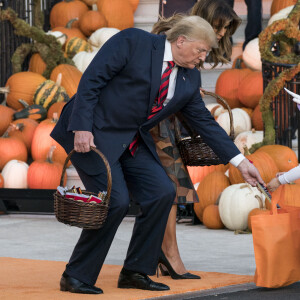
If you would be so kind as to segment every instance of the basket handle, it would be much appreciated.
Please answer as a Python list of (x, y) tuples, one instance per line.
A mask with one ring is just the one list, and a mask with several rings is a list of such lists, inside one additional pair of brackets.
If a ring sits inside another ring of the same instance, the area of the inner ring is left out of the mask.
[[(102, 159), (105, 165), (107, 173), (107, 193), (105, 198), (107, 198), (104, 200), (110, 199), (110, 198), (112, 183), (111, 171), (109, 163), (103, 153), (96, 148), (92, 146), (91, 145), (90, 149), (97, 153)], [(73, 153), (75, 152), (77, 152), (73, 149), (68, 155), (65, 161), (63, 168), (60, 182), (60, 186), (63, 186), (63, 183), (66, 171), (67, 165)]]
[(221, 102), (225, 105), (228, 111), (230, 120), (230, 133), (229, 135), (232, 140), (234, 139), (234, 130), (233, 117), (231, 109), (226, 100), (220, 96), (212, 92), (207, 92), (209, 91), (202, 90), (202, 92), (206, 95), (207, 95), (211, 96), (215, 98)]

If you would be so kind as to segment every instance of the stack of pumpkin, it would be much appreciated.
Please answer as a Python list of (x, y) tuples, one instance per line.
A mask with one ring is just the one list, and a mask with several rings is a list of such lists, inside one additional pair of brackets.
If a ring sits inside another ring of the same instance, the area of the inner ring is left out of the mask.
[(100, 48), (109, 38), (121, 30), (133, 26), (134, 22), (133, 15), (140, 0), (65, 0), (54, 5), (50, 13), (50, 20), (51, 30), (47, 33), (55, 36), (62, 46), (66, 56), (73, 59), (75, 66), (68, 64), (60, 64), (53, 68), (48, 79), (43, 76), (46, 66), (39, 53), (34, 53), (30, 58), (28, 71), (16, 73), (9, 77), (4, 88), (0, 88), (0, 92), (5, 93), (6, 105), (0, 105), (0, 143), (1, 147), (0, 154), (0, 187), (9, 188), (55, 189), (59, 185), (63, 164), (67, 156), (63, 148), (50, 137), (50, 133), (54, 127), (66, 102), (76, 93), (82, 73)]

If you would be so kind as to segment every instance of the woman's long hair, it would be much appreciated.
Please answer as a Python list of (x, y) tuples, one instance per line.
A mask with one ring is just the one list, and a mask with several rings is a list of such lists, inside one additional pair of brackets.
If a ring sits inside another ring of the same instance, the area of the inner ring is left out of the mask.
[[(222, 0), (199, 0), (193, 7), (191, 11), (191, 15), (196, 15), (201, 17), (210, 23), (213, 28), (220, 30), (228, 23), (227, 30), (225, 34), (221, 39), (218, 44), (219, 48), (213, 48), (208, 57), (207, 58), (208, 62), (212, 63), (213, 68), (217, 66), (217, 64), (222, 63), (228, 63), (232, 53), (232, 47), (231, 43), (230, 38), (234, 33), (241, 22), (241, 20), (234, 11), (227, 3)], [(167, 31), (173, 27), (184, 15), (182, 14), (176, 14), (169, 18), (160, 17), (160, 20), (153, 25), (152, 33), (161, 34)], [(202, 61), (198, 67), (203, 67), (203, 63)]]

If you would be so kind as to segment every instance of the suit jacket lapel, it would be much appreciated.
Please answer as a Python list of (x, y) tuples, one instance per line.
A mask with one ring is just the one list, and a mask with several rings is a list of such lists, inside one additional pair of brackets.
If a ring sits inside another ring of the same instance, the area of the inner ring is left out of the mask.
[(160, 84), (162, 67), (164, 54), (165, 42), (165, 36), (159, 36), (159, 38), (154, 44), (154, 48), (152, 51), (152, 59), (151, 80), (151, 85), (149, 102), (148, 111), (148, 115), (150, 114), (153, 104), (158, 92)]

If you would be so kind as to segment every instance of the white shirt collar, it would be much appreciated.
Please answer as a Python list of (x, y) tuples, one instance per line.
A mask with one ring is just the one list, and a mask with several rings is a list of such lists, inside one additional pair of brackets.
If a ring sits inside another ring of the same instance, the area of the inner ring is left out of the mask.
[(165, 62), (169, 61), (173, 61), (173, 57), (171, 49), (171, 44), (167, 39), (165, 42), (165, 48), (163, 61)]

